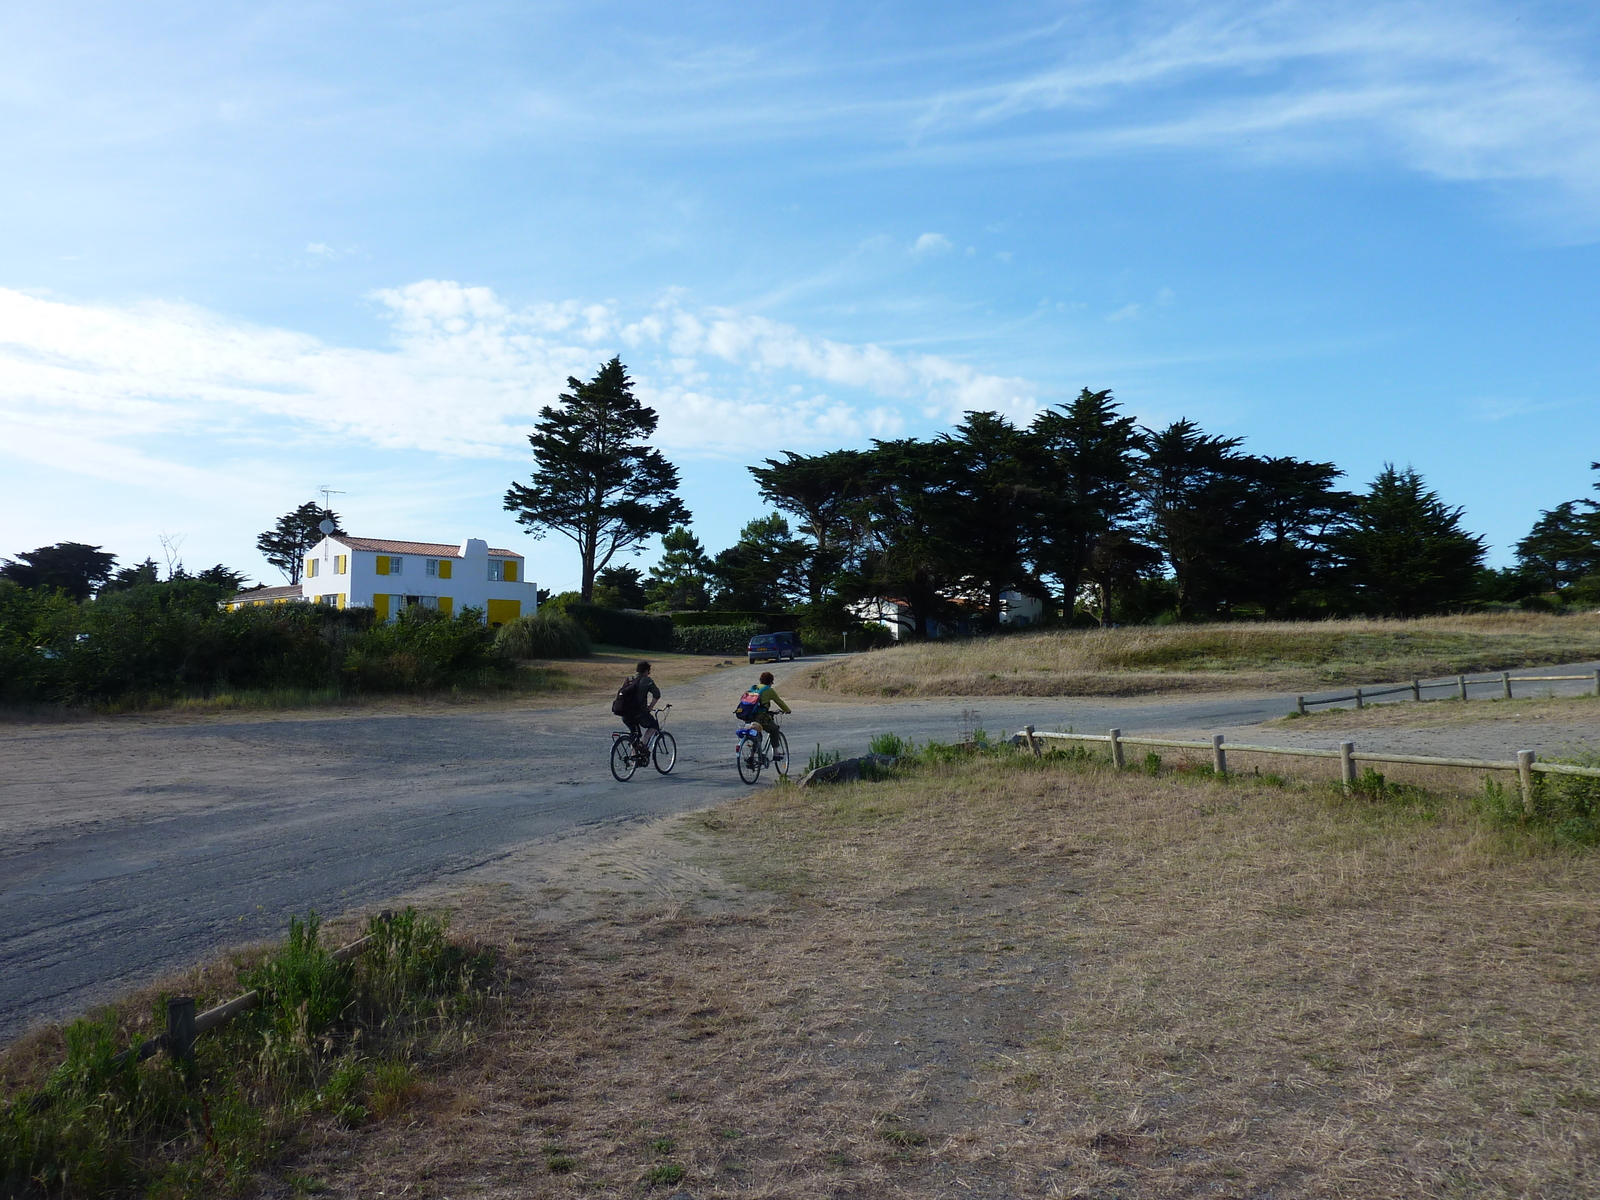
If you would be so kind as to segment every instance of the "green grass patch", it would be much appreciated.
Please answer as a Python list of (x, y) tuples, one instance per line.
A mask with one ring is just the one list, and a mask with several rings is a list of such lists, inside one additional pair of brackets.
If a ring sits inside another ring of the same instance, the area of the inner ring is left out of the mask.
[[(262, 1004), (198, 1041), (193, 1063), (119, 1056), (142, 1040), (130, 1032), (128, 1014), (111, 1008), (61, 1029), (64, 1062), (0, 1100), (0, 1196), (68, 1200), (139, 1195), (170, 1199), (238, 1192), (295, 1133), (318, 1121), (348, 1126), (395, 1114), (415, 1091), (417, 1072), (448, 1044), (459, 1045), (466, 1025), (485, 1003), (496, 957), (491, 950), (450, 941), (444, 921), (408, 909), (390, 920), (373, 919), (367, 930), (375, 938), (364, 955), (342, 964), (323, 943), (316, 915), (292, 921), (288, 940), (254, 964), (237, 966), (239, 989), (261, 991)], [(313, 1194), (316, 1181), (297, 1176), (284, 1180), (296, 1194)]]

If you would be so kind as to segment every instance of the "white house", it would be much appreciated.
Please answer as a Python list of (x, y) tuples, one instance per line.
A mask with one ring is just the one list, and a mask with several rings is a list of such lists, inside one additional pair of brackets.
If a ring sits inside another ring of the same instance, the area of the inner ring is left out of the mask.
[(301, 584), (239, 593), (228, 602), (230, 608), (300, 601), (344, 607), (373, 606), (380, 621), (389, 619), (411, 604), (450, 614), (469, 607), (484, 611), (488, 624), (496, 626), (537, 611), (536, 587), (525, 579), (525, 558), (509, 550), (490, 548), (482, 539), (469, 539), (458, 545), (355, 537), (331, 533), (306, 554)]

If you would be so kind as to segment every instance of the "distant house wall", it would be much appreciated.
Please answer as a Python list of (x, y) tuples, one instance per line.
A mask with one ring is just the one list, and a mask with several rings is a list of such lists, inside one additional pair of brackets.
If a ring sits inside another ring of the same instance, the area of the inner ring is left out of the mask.
[(499, 625), (537, 611), (537, 588), (526, 577), (525, 557), (509, 551), (491, 549), (483, 539), (469, 539), (457, 545), (328, 535), (305, 555), (302, 584), (292, 588), (263, 589), (263, 593), (241, 592), (228, 602), (229, 608), (292, 600), (340, 607), (371, 606), (380, 621), (392, 619), (406, 606), (417, 605), (451, 615), (469, 607), (480, 610), (489, 624)]

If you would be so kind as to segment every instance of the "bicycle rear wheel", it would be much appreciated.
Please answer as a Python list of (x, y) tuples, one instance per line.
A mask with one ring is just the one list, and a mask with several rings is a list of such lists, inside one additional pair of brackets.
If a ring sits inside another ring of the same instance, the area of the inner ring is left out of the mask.
[(763, 766), (758, 738), (746, 738), (741, 741), (736, 752), (736, 763), (741, 780), (749, 785), (757, 782)]
[(663, 731), (658, 733), (652, 752), (653, 762), (656, 770), (663, 775), (670, 773), (675, 765), (677, 758), (675, 741), (670, 733)]
[(788, 749), (785, 735), (780, 731), (772, 735), (770, 746), (770, 758), (775, 770), (780, 777), (787, 777), (789, 773), (790, 762)]
[(630, 740), (626, 738), (616, 738), (613, 742), (610, 760), (611, 773), (619, 781), (629, 781), (636, 770), (636, 758)]

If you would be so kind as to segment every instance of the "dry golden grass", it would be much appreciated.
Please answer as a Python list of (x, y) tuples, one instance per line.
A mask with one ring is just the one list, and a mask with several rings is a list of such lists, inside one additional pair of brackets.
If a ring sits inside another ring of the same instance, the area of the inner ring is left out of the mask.
[(1302, 717), (1297, 714), (1265, 722), (1267, 726), (1310, 730), (1334, 726), (1343, 729), (1433, 729), (1507, 722), (1534, 725), (1566, 725), (1600, 719), (1600, 700), (1591, 694), (1587, 696), (1473, 700), (1463, 703), (1457, 699), (1417, 703), (1371, 704), (1359, 711), (1348, 705), (1315, 710)]
[(1343, 682), (1366, 683), (1461, 672), (1487, 671), (1600, 657), (1600, 613), (1568, 616), (1510, 613), (1399, 620), (1359, 620), (1144, 627), (1088, 631), (1039, 632), (951, 642), (920, 643), (856, 656), (812, 673), (814, 685), (825, 690), (858, 695), (1131, 695), (1163, 691), (1309, 687)]
[(634, 912), (618, 892), (598, 894), (588, 915), (538, 922), (511, 895), (474, 900), (457, 925), (507, 948), (510, 994), (470, 1065), (435, 1081), (403, 1119), (327, 1142), (284, 1166), (343, 1196), (623, 1197), (686, 1191), (695, 1198), (992, 1196), (1591, 1197), (1600, 1115), (1600, 1044), (1591, 999), (1600, 976), (1600, 860), (1554, 853), (1528, 838), (1490, 831), (1458, 803), (1346, 801), (1331, 790), (1139, 775), (1018, 759), (926, 768), (906, 779), (823, 790), (767, 789), (681, 826), (691, 853), (773, 900), (715, 913), (684, 902)]

